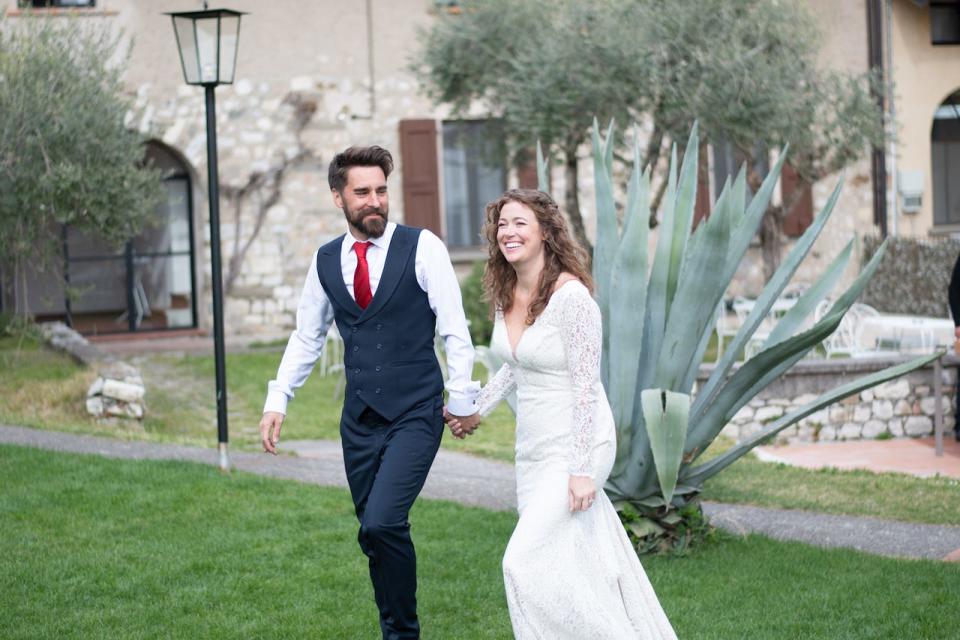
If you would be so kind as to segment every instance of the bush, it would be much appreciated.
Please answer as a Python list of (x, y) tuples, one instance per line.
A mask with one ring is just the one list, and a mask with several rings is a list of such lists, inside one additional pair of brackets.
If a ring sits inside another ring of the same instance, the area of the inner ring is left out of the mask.
[[(948, 298), (948, 287), (953, 267), (960, 251), (960, 241), (949, 239), (934, 240), (911, 238), (896, 238), (890, 237), (885, 255), (864, 293), (863, 301), (883, 312), (940, 317), (950, 317)], [(864, 265), (873, 256), (882, 241), (878, 236), (864, 236)]]
[(473, 267), (470, 274), (461, 284), (461, 291), (465, 313), (469, 323), (470, 334), (474, 345), (489, 345), (492, 336), (493, 322), (490, 316), (490, 308), (488, 304), (483, 298), (483, 291), (482, 280), (484, 268), (484, 262), (476, 262)]

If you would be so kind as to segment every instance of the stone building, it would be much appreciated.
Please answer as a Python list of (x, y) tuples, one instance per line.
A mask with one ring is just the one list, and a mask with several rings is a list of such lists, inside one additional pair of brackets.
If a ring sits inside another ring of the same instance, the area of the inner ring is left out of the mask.
[[(478, 234), (483, 204), (509, 186), (527, 183), (531, 177), (482, 152), (490, 126), (478, 109), (476, 118), (452, 119), (446, 109), (434, 107), (420, 92), (407, 60), (422, 30), (442, 11), (455, 10), (455, 2), (432, 0), (272, 0), (232, 0), (228, 8), (249, 12), (242, 20), (235, 84), (217, 88), (222, 243), (227, 333), (284, 334), (292, 327), (296, 304), (312, 251), (345, 229), (342, 213), (332, 206), (325, 175), (332, 154), (351, 144), (379, 144), (394, 151), (398, 171), (390, 178), (392, 219), (434, 229), (447, 243), (456, 264), (464, 269), (484, 255)], [(133, 45), (125, 80), (134, 101), (127, 124), (149, 138), (146, 155), (168, 170), (168, 198), (154, 224), (118, 254), (95, 239), (70, 233), (66, 261), (71, 283), (84, 293), (69, 305), (70, 321), (85, 333), (207, 328), (211, 319), (203, 90), (184, 84), (170, 20), (163, 12), (197, 9), (201, 3), (187, 0), (0, 0), (7, 24), (13, 27), (33, 14), (78, 15), (121, 31)], [(822, 64), (859, 72), (875, 65), (891, 72), (897, 89), (885, 97), (899, 133), (877, 157), (866, 156), (847, 173), (847, 186), (832, 220), (797, 277), (810, 282), (852, 236), (881, 231), (924, 237), (954, 231), (960, 215), (946, 178), (957, 171), (954, 103), (960, 86), (960, 66), (948, 63), (953, 50), (935, 43), (958, 36), (949, 32), (951, 5), (903, 0), (805, 0), (823, 28)], [(60, 274), (36, 276), (28, 289), (30, 308), (41, 317), (63, 317), (68, 310)], [(823, 180), (794, 213), (793, 233), (800, 233), (833, 187), (833, 180)], [(731, 293), (756, 293), (763, 284), (758, 250), (751, 250)], [(592, 180), (587, 167), (579, 184), (587, 229), (592, 233)], [(713, 198), (724, 173), (721, 149), (711, 151), (711, 178), (703, 186)], [(3, 308), (13, 308), (12, 298), (23, 294), (14, 289), (4, 295)], [(919, 195), (906, 189), (921, 175)], [(563, 189), (563, 175), (554, 176), (554, 189)]]

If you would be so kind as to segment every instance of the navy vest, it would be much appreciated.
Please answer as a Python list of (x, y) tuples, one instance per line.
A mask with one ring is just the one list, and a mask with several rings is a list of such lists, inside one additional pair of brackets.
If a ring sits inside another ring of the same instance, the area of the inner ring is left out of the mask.
[(416, 280), (415, 261), (420, 229), (397, 225), (392, 236), (380, 281), (372, 301), (365, 310), (360, 308), (345, 286), (341, 264), (342, 236), (321, 247), (318, 253), (317, 266), (320, 283), (333, 306), (336, 324), (343, 339), (346, 382), (344, 413), (357, 418), (367, 406), (392, 422), (415, 405), (440, 395), (443, 390), (443, 379), (434, 349), (436, 318), (427, 296)]

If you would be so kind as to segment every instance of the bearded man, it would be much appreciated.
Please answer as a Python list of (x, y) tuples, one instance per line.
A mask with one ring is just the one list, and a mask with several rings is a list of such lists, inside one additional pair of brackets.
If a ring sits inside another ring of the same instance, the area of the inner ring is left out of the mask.
[[(298, 306), (296, 328), (289, 340), (275, 380), (270, 382), (260, 428), (264, 450), (275, 455), (288, 401), (307, 378), (325, 345), (327, 331), (334, 321), (343, 340), (346, 387), (340, 425), (345, 470), (360, 526), (358, 540), (368, 562), (384, 640), (420, 638), (420, 627), (416, 607), (416, 560), (408, 519), (409, 510), (421, 490), (439, 446), (444, 428), (443, 388), (449, 392), (447, 410), (461, 421), (468, 433), (478, 424), (475, 401), (479, 385), (471, 379), (475, 354), (468, 332), (459, 286), (444, 243), (430, 231), (388, 222), (388, 179), (393, 167), (392, 155), (380, 146), (352, 147), (336, 155), (330, 164), (328, 178), (334, 203), (343, 210), (349, 231), (321, 247), (314, 255)], [(433, 346), (437, 331), (445, 343), (449, 380), (445, 386)]]

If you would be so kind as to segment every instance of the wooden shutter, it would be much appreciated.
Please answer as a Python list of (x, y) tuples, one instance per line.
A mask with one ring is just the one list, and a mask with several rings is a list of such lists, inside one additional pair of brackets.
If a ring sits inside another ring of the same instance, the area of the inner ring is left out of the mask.
[(440, 211), (437, 150), (438, 135), (436, 121), (431, 119), (401, 120), (399, 125), (404, 215), (404, 221), (406, 225), (429, 229), (442, 238)]
[(785, 163), (781, 175), (781, 194), (782, 202), (786, 203), (792, 198), (796, 189), (801, 187), (804, 191), (791, 210), (786, 213), (783, 220), (783, 232), (790, 237), (798, 237), (809, 227), (813, 219), (813, 203), (811, 186), (803, 184), (798, 173), (789, 163)]
[(521, 156), (521, 161), (517, 169), (518, 187), (524, 189), (538, 189), (538, 178), (537, 171), (536, 150), (532, 149), (524, 152)]
[(700, 147), (698, 155), (698, 164), (697, 187), (694, 208), (693, 227), (691, 228), (696, 229), (700, 222), (709, 216), (711, 203), (709, 165), (709, 157), (708, 159), (709, 148), (707, 144), (703, 143)]

